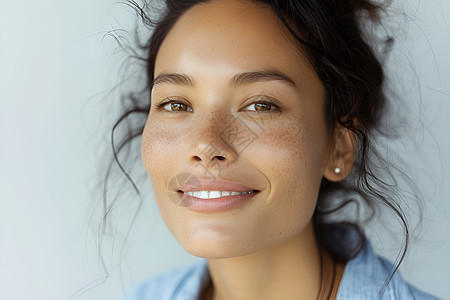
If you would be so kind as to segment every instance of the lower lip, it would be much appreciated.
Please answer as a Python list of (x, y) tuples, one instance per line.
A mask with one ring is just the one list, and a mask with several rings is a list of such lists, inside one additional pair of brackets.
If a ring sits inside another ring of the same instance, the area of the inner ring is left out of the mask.
[(187, 195), (179, 191), (179, 193), (185, 206), (191, 210), (199, 212), (217, 212), (231, 210), (231, 209), (239, 207), (249, 200), (255, 196), (259, 192), (255, 192), (247, 194), (238, 195), (222, 197), (207, 199), (203, 199)]

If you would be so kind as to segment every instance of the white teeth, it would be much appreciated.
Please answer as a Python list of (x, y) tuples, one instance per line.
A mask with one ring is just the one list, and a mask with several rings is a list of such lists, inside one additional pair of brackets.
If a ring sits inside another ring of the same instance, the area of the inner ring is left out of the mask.
[(252, 193), (255, 191), (240, 192), (220, 191), (190, 191), (188, 192), (184, 192), (186, 195), (195, 197), (203, 199), (209, 199), (222, 197), (238, 195), (242, 195)]
[(217, 198), (221, 197), (221, 192), (219, 191), (210, 191), (209, 194), (209, 198)]

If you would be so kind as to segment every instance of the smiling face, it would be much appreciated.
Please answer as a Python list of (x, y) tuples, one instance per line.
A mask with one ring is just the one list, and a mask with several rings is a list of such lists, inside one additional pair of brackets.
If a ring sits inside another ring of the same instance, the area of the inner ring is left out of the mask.
[[(317, 200), (322, 177), (331, 169), (331, 140), (324, 114), (325, 89), (317, 75), (279, 20), (268, 8), (259, 7), (246, 1), (228, 0), (196, 5), (182, 16), (168, 34), (158, 52), (154, 73), (156, 80), (152, 91), (150, 112), (142, 137), (142, 159), (151, 180), (158, 206), (167, 227), (184, 248), (193, 255), (210, 258), (236, 257), (258, 251), (301, 235), (310, 224)], [(235, 182), (258, 192), (246, 201), (228, 209), (219, 211), (196, 211), (173, 200), (180, 186), (173, 186), (173, 179), (185, 173), (212, 181), (221, 179)]]

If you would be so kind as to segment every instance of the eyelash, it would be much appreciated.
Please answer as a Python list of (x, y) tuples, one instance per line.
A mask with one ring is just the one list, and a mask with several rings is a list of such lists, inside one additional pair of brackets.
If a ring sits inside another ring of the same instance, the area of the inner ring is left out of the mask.
[[(272, 100), (265, 98), (257, 98), (260, 100), (251, 103), (248, 105), (243, 108), (245, 108), (252, 105), (261, 104), (269, 105), (274, 109), (266, 110), (259, 111), (257, 110), (243, 110), (246, 111), (254, 111), (258, 112), (265, 113), (273, 111), (280, 111), (280, 109)], [(167, 98), (167, 101), (162, 101), (161, 103), (154, 105), (156, 106), (158, 110), (160, 110), (164, 109), (164, 105), (165, 106), (172, 103), (176, 103), (185, 105), (189, 107), (191, 107), (189, 105), (178, 99)], [(165, 111), (172, 112), (176, 112), (178, 111), (173, 111), (167, 110)], [(191, 112), (189, 111), (183, 111), (186, 112)]]

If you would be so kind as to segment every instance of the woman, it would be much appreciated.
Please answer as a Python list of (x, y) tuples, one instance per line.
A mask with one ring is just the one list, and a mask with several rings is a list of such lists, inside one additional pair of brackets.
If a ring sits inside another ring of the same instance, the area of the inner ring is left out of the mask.
[[(172, 234), (189, 253), (205, 258), (204, 262), (170, 271), (148, 281), (126, 295), (125, 299), (425, 299), (435, 299), (407, 284), (396, 271), (398, 267), (376, 256), (353, 218), (338, 222), (327, 219), (348, 203), (356, 193), (369, 209), (378, 203), (391, 209), (404, 224), (405, 240), (409, 238), (404, 216), (394, 197), (395, 189), (380, 178), (375, 169), (377, 154), (371, 139), (379, 129), (381, 117), (385, 114), (386, 101), (383, 91), (384, 75), (380, 61), (365, 39), (362, 21), (377, 21), (379, 7), (369, 1), (267, 1), (226, 0), (206, 1), (173, 1), (167, 1), (168, 10), (156, 26), (148, 44), (147, 71), (150, 101), (137, 102), (119, 121), (137, 112), (149, 114), (142, 135), (142, 160), (150, 178), (161, 215)], [(128, 143), (134, 136), (130, 135), (123, 142)], [(152, 24), (142, 10), (141, 15)]]

